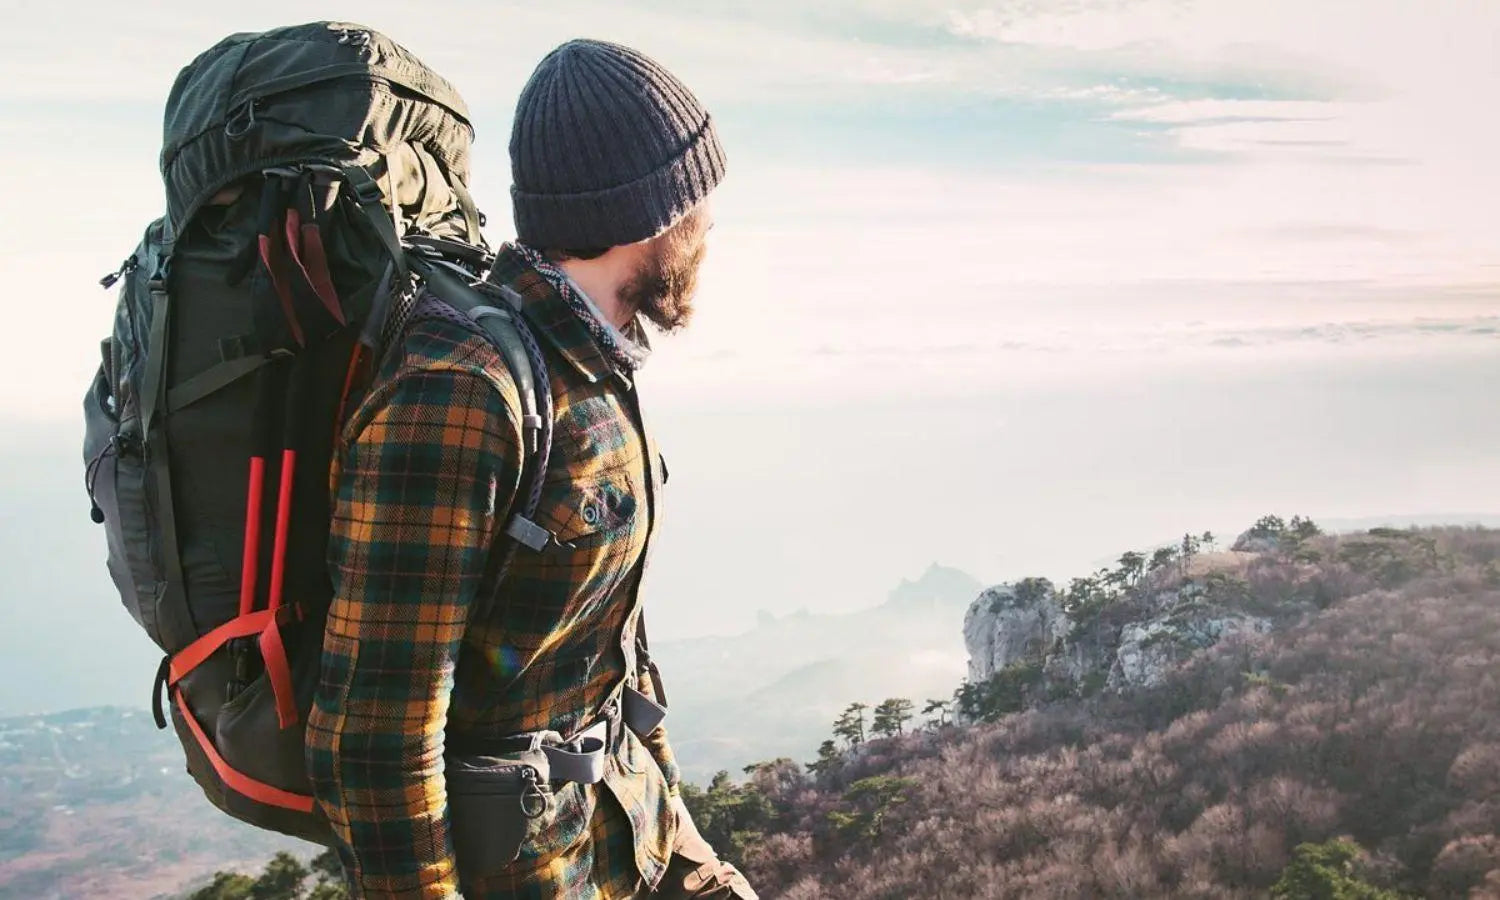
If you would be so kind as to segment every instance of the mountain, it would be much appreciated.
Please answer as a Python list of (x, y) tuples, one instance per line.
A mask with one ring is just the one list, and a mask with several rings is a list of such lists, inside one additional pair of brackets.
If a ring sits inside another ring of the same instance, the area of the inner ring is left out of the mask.
[(803, 612), (779, 618), (762, 613), (758, 627), (739, 635), (664, 642), (652, 650), (661, 663), (671, 709), (667, 727), (688, 780), (707, 781), (718, 769), (737, 771), (747, 763), (806, 752), (826, 736), (837, 713), (854, 698), (873, 704), (891, 696), (947, 698), (962, 679), (966, 664), (961, 628), (963, 614), (983, 585), (963, 572), (935, 564), (915, 580), (905, 580), (877, 607), (849, 614), (820, 615)]
[[(1231, 564), (1162, 566), (1149, 581), (1115, 576), (1107, 586), (991, 591), (1001, 617), (1056, 602), (1064, 619), (1051, 642), (1032, 642), (977, 661), (966, 704), (975, 723), (862, 742), (808, 774), (791, 759), (760, 766), (743, 784), (722, 781), (691, 795), (695, 818), (711, 841), (735, 856), (763, 896), (800, 900), (833, 896), (969, 898), (1091, 897), (1470, 898), (1500, 898), (1500, 532), (1475, 528), (1393, 529), (1334, 536), (1285, 522)], [(1120, 675), (1120, 637), (1136, 625), (1170, 616), (1175, 602), (1199, 603), (1207, 580), (1216, 577), (1230, 590), (1187, 617), (1255, 615), (1269, 624), (1213, 639), (1198, 649), (1178, 645), (1147, 672)], [(1067, 659), (1086, 659), (1093, 671), (1068, 671)], [(1045, 626), (1051, 612), (1017, 619)]]

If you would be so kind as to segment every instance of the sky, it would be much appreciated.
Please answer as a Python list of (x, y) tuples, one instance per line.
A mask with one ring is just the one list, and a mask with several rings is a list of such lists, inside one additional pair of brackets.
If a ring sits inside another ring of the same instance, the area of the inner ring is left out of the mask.
[(1500, 514), (1495, 396), (1500, 380), (1500, 119), (1500, 6), (1489, 0), (949, 0), (550, 3), (260, 2), (249, 8), (163, 0), (147, 16), (128, 4), (0, 2), (0, 197), (0, 265), (16, 298), (0, 343), (0, 557), (10, 577), (0, 591), (0, 674), (68, 663), (45, 687), (0, 677), (0, 711), (143, 700), (150, 653), (112, 596), (80, 484), (78, 405), (114, 304), (95, 282), (127, 255), (163, 202), (157, 167), (162, 102), (178, 68), (224, 34), (319, 17), (358, 21), (391, 34), (458, 85), (477, 124), (473, 186), (495, 242), (509, 236), (507, 136), (515, 97), (537, 59), (576, 35), (623, 41), (654, 55), (688, 83), (714, 115), (729, 156), (729, 177), (714, 198), (716, 223), (693, 328), (660, 341), (642, 380), (674, 476), (651, 581), (654, 635), (677, 637), (747, 628), (758, 612), (865, 607), (936, 560), (991, 582), (1036, 573), (1064, 579), (1130, 548), (1209, 528), (1230, 532), (1273, 510), (1341, 521), (1416, 515), (1465, 520)]

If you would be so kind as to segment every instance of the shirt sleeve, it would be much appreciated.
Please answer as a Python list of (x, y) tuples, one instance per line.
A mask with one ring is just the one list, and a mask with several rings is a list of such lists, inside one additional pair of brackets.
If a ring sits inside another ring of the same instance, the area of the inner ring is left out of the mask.
[(317, 801), (330, 820), (342, 860), (359, 896), (389, 898), (457, 898), (457, 874), (447, 819), (442, 757), (449, 697), (469, 609), (485, 574), (488, 552), (519, 484), (519, 433), (497, 388), (471, 372), (438, 370), (401, 373), (361, 407), (366, 420), (345, 450), (335, 486), (329, 556), (334, 592), (327, 623), (321, 675), (307, 730), (307, 761)]
[[(670, 795), (676, 797), (680, 791), (681, 772), (669, 743), (666, 725), (664, 721), (649, 734), (641, 739), (665, 776)], [(637, 673), (638, 689), (648, 697), (654, 700), (657, 696), (655, 681), (649, 668), (643, 664)]]

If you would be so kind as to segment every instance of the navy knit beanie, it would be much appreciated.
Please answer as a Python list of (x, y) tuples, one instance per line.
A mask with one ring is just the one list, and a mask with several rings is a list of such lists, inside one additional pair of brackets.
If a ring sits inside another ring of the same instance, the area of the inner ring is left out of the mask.
[(662, 233), (706, 197), (724, 177), (725, 157), (710, 116), (684, 84), (644, 54), (621, 45), (591, 40), (570, 40), (544, 57), (519, 96), (510, 144), (513, 210), (518, 241), (538, 249), (606, 248), (645, 240)]

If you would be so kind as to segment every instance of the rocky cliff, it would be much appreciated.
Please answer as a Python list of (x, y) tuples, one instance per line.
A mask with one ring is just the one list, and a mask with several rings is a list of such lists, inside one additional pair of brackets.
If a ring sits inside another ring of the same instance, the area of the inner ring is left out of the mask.
[(1187, 536), (1182, 544), (1145, 553), (1124, 553), (1116, 567), (1103, 569), (1062, 589), (1046, 579), (1034, 578), (988, 588), (969, 606), (964, 623), (969, 686), (1001, 685), (1004, 698), (986, 700), (999, 714), (1044, 698), (1088, 695), (1156, 685), (1191, 655), (1226, 640), (1269, 632), (1317, 607), (1325, 586), (1318, 585), (1311, 541), (1319, 535), (1315, 526), (1299, 518), (1288, 524), (1270, 517), (1237, 538), (1229, 552), (1212, 552), (1213, 536)]

